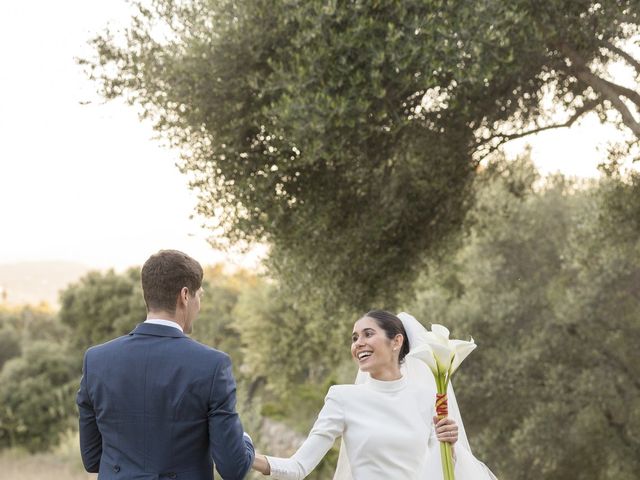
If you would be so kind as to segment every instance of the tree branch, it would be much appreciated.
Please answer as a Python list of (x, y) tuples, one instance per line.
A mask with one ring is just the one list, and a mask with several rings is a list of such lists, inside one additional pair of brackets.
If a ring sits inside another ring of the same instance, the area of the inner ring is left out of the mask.
[(581, 107), (577, 108), (573, 115), (564, 123), (549, 125), (511, 134), (505, 135), (498, 134), (478, 143), (476, 146), (476, 150), (486, 144), (496, 139), (500, 139), (497, 144), (490, 147), (487, 153), (483, 154), (480, 160), (491, 154), (507, 142), (530, 135), (554, 129), (571, 127), (582, 115), (594, 109), (599, 104), (602, 102), (602, 98), (597, 98), (586, 101)]
[(636, 60), (635, 58), (628, 53), (608, 41), (602, 41), (603, 48), (604, 48), (617, 55), (624, 59), (628, 63), (633, 67), (640, 76), (640, 61)]
[[(578, 78), (578, 72), (593, 82), (600, 85), (605, 85), (616, 92), (616, 96), (621, 95), (627, 98), (637, 105), (640, 109), (640, 94), (633, 90), (609, 81), (594, 74), (591, 71), (583, 57), (574, 50), (565, 44), (561, 45), (562, 52), (571, 60), (573, 67), (569, 68)], [(619, 50), (630, 58), (634, 62), (639, 65), (635, 59), (619, 49)], [(589, 85), (593, 87), (589, 81), (582, 80)], [(618, 48), (612, 45), (611, 45), (612, 48)]]
[(562, 53), (571, 61), (572, 65), (568, 70), (580, 80), (587, 85), (591, 87), (603, 97), (603, 100), (608, 100), (617, 111), (621, 114), (623, 123), (640, 139), (640, 126), (627, 106), (619, 96), (624, 96), (640, 107), (640, 94), (632, 90), (613, 83), (594, 75), (590, 70), (581, 55), (563, 42), (559, 47)]
[[(623, 96), (630, 100), (640, 108), (640, 94), (632, 89), (619, 85), (597, 76), (589, 71), (579, 71), (575, 72), (576, 76), (584, 81), (593, 87), (593, 83), (601, 86), (605, 85), (617, 94), (615, 96)], [(591, 80), (589, 81), (583, 79), (585, 79)], [(582, 74), (583, 78), (580, 77)]]
[[(582, 71), (577, 71), (575, 74), (577, 78), (593, 88), (595, 91), (600, 93), (605, 99), (609, 101), (616, 110), (621, 114), (623, 122), (639, 139), (640, 137), (640, 123), (637, 122), (629, 109), (622, 100), (617, 89), (610, 85), (610, 83), (592, 74)], [(635, 103), (640, 106), (640, 103), (633, 102)]]

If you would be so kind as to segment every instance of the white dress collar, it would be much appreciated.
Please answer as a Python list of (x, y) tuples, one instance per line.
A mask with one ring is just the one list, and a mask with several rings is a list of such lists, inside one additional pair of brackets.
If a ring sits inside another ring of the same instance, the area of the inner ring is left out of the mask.
[(377, 380), (371, 377), (367, 380), (366, 384), (375, 390), (383, 392), (395, 392), (401, 390), (406, 387), (407, 383), (406, 376), (402, 376), (400, 379), (388, 381)]

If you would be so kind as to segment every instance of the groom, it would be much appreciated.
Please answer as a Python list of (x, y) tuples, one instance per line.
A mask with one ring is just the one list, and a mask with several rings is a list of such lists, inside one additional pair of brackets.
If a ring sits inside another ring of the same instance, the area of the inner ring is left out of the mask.
[(203, 270), (197, 261), (179, 251), (163, 250), (151, 256), (144, 265), (141, 272), (143, 293), (148, 312), (146, 321), (138, 325), (130, 334), (91, 348), (85, 353), (82, 378), (78, 398), (81, 455), (86, 471), (99, 473), (99, 479), (166, 479), (197, 480), (213, 478), (213, 463), (223, 480), (239, 480), (245, 477), (253, 462), (254, 448), (235, 411), (236, 389), (230, 359), (226, 354), (192, 340), (187, 336), (199, 311)]

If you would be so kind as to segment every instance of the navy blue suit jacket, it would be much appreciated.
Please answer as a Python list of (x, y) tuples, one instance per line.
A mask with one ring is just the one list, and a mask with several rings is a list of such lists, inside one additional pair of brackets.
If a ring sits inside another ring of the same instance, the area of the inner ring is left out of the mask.
[(99, 479), (153, 479), (208, 480), (213, 478), (213, 463), (224, 480), (239, 480), (245, 477), (252, 464), (255, 453), (250, 440), (243, 435), (243, 428), (235, 409), (236, 387), (228, 355), (194, 341), (175, 328), (156, 324), (141, 323), (128, 335), (88, 349), (84, 357), (83, 374), (77, 398), (79, 413), (81, 458), (88, 472), (99, 472)]

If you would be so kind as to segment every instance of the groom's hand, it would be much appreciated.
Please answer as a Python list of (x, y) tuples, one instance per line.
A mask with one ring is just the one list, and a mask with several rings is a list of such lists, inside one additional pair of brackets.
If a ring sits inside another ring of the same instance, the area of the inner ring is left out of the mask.
[(436, 415), (433, 418), (437, 439), (442, 442), (447, 442), (452, 444), (452, 445), (456, 443), (458, 439), (458, 427), (456, 423), (452, 418), (448, 417), (443, 418), (439, 420)]

